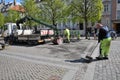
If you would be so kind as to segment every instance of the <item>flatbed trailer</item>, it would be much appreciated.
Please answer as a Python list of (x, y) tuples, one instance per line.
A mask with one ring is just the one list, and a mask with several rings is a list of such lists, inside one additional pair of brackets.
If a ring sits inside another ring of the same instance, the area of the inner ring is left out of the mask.
[[(12, 23), (9, 24), (8, 22), (6, 33), (7, 36), (3, 37), (5, 38), (5, 42), (9, 42), (7, 43), (11, 44), (19, 42), (27, 42), (29, 44), (36, 44), (48, 41), (52, 41), (54, 45), (55, 44), (61, 44), (63, 43), (63, 39), (58, 35), (58, 31), (55, 27), (55, 26), (50, 25), (41, 21), (31, 17), (25, 16), (25, 17), (17, 21), (16, 24), (13, 25)], [(38, 32), (40, 33), (33, 33), (33, 31), (31, 30), (21, 30), (20, 27), (21, 27), (20, 24), (25, 22), (26, 21), (28, 20), (32, 20), (40, 24), (45, 25), (45, 26), (51, 28), (49, 29), (43, 29)]]

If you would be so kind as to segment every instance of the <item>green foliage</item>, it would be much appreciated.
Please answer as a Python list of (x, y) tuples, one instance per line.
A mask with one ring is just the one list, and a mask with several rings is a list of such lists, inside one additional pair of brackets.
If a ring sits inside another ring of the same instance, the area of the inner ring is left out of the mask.
[(71, 7), (70, 6), (71, 14), (70, 12), (71, 16), (71, 19), (76, 22), (84, 22), (85, 24), (85, 35), (87, 40), (87, 32), (88, 22), (96, 22), (100, 20), (101, 18), (103, 7), (102, 0), (72, 0), (71, 5), (70, 3)]
[[(39, 18), (44, 21), (54, 25), (55, 25), (56, 27), (57, 23), (63, 22), (63, 23), (67, 21), (71, 21), (72, 20), (74, 22), (85, 22), (87, 23), (88, 21), (92, 22), (96, 22), (100, 20), (101, 18), (103, 7), (102, 0), (70, 0), (72, 1), (68, 0), (43, 0), (38, 4), (35, 3), (34, 0), (23, 0), (22, 3), (22, 4), (24, 7), (26, 12), (24, 13), (27, 15), (31, 16), (35, 18)], [(35, 23), (30, 21), (29, 24), (32, 25)]]
[[(88, 16), (89, 15), (88, 18), (91, 22), (96, 22), (96, 21), (99, 21), (101, 19), (101, 16), (102, 16), (102, 11), (103, 11), (103, 5), (101, 0), (92, 0), (91, 6), (92, 5), (91, 8), (89, 9), (90, 12), (89, 12)], [(93, 5), (93, 4), (95, 4)], [(90, 10), (91, 10), (91, 11)]]
[(6, 16), (5, 17), (5, 22), (16, 22), (16, 20), (20, 18), (19, 12), (13, 10), (9, 10)]
[(4, 16), (1, 12), (0, 15), (0, 29), (4, 24)]
[(65, 21), (67, 18), (66, 17), (68, 16), (67, 12), (68, 6), (61, 0), (45, 0), (41, 2), (40, 6), (42, 14), (40, 15), (44, 16), (42, 18), (43, 20), (48, 22), (54, 25), (55, 25), (59, 22), (61, 21)]
[(36, 4), (34, 0), (23, 0), (22, 3), (23, 7), (24, 5), (25, 10), (25, 14), (33, 17), (37, 17), (40, 11), (40, 10)]
[(100, 20), (102, 13), (103, 7), (102, 0), (73, 0), (70, 5), (71, 5), (70, 9), (71, 9), (72, 20), (74, 21), (78, 21), (83, 22), (85, 21), (85, 18), (87, 18), (87, 21), (95, 22), (99, 20)]
[(83, 4), (83, 0), (73, 0), (70, 5), (70, 9), (68, 10), (70, 10), (71, 20), (74, 22), (79, 22), (77, 21), (83, 22), (83, 11), (84, 13), (83, 9), (84, 9), (82, 2)]
[[(35, 18), (39, 18), (40, 10), (36, 4), (34, 0), (22, 0), (22, 5), (24, 6), (25, 10), (25, 15), (31, 16)], [(29, 25), (31, 27), (37, 24), (38, 23), (36, 23), (32, 21), (28, 21), (27, 23), (26, 21), (26, 25)]]

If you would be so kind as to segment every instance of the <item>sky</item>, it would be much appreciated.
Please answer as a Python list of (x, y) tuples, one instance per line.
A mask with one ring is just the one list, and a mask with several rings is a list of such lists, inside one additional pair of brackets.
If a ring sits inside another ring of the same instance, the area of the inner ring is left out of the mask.
[[(15, 0), (5, 0), (5, 3), (12, 2)], [(16, 0), (17, 3), (20, 3), (22, 1), (20, 0)], [(0, 1), (1, 1), (2, 0), (0, 0)]]

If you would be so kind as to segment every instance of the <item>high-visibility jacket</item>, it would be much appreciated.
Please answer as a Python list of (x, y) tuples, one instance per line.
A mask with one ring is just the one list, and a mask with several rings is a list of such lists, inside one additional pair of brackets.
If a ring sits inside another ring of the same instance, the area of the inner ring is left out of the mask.
[(65, 35), (66, 36), (70, 36), (70, 32), (69, 29), (65, 29), (64, 33)]

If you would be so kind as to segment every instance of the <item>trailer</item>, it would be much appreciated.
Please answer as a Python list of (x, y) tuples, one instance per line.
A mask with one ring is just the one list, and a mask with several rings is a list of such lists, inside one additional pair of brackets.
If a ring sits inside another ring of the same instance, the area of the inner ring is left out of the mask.
[[(5, 28), (6, 30), (4, 32), (4, 37), (5, 43), (12, 44), (18, 43), (21, 42), (25, 42), (29, 44), (29, 45), (33, 44), (31, 45), (35, 44), (44, 43), (48, 41), (51, 41), (55, 44), (61, 44), (63, 43), (63, 39), (58, 35), (58, 31), (55, 27), (55, 26), (47, 24), (48, 23), (42, 22), (42, 21), (31, 17), (25, 16), (26, 17), (22, 18), (15, 23), (7, 23), (5, 24)], [(43, 25), (47, 27), (49, 27), (49, 29), (41, 29), (38, 31), (37, 32), (32, 29), (23, 29), (21, 24), (27, 21), (27, 20), (31, 20)]]

